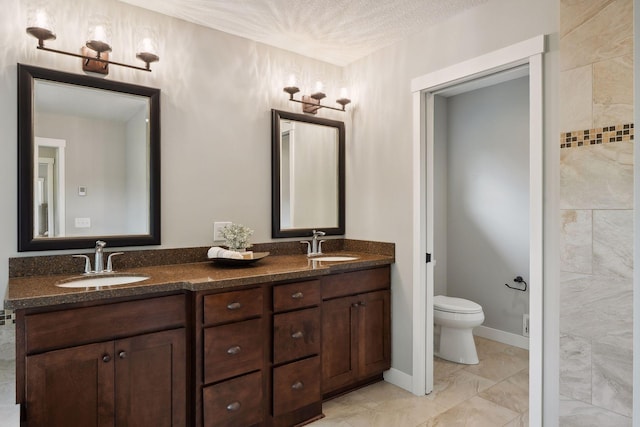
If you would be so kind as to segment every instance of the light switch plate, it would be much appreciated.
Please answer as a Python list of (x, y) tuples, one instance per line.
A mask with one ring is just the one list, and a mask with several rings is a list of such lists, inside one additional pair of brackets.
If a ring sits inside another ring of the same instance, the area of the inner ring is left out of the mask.
[(75, 218), (75, 228), (90, 228), (91, 226), (91, 222), (90, 218)]
[(214, 236), (213, 240), (216, 241), (221, 241), (226, 240), (222, 236), (220, 232), (221, 229), (232, 224), (232, 222), (214, 222)]

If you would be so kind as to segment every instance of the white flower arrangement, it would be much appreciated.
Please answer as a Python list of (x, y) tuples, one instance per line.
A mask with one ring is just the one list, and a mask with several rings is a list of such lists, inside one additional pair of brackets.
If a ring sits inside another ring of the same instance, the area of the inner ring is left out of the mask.
[(252, 246), (250, 245), (249, 240), (254, 231), (246, 226), (239, 224), (231, 224), (221, 229), (220, 232), (225, 241), (226, 244), (230, 250), (245, 249)]

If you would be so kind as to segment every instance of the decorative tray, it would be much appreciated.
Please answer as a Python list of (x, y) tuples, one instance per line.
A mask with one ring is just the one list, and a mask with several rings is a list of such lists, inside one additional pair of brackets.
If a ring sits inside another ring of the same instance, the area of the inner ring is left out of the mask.
[(252, 258), (235, 259), (233, 258), (208, 258), (215, 264), (231, 266), (242, 266), (249, 265), (262, 259), (266, 257), (271, 253), (268, 252), (253, 252)]

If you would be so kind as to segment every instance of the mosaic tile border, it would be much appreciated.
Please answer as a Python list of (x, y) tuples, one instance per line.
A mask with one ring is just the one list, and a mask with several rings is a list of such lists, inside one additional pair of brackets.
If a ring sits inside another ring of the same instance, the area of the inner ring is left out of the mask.
[(560, 145), (561, 149), (608, 143), (627, 141), (634, 141), (634, 123), (622, 124), (598, 128), (561, 133), (560, 140)]
[(13, 310), (9, 310), (8, 309), (4, 310), (0, 310), (0, 326), (11, 324), (15, 324), (15, 314)]

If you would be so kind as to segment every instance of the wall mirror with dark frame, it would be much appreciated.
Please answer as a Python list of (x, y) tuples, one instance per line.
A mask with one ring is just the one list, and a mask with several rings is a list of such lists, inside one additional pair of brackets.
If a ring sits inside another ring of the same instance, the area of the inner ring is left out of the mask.
[(18, 251), (75, 249), (93, 247), (98, 239), (106, 241), (109, 247), (152, 245), (160, 244), (160, 90), (153, 88), (18, 64)]
[(345, 127), (343, 122), (276, 110), (272, 110), (272, 238), (311, 236), (313, 230), (321, 230), (330, 235), (341, 235), (345, 233)]

